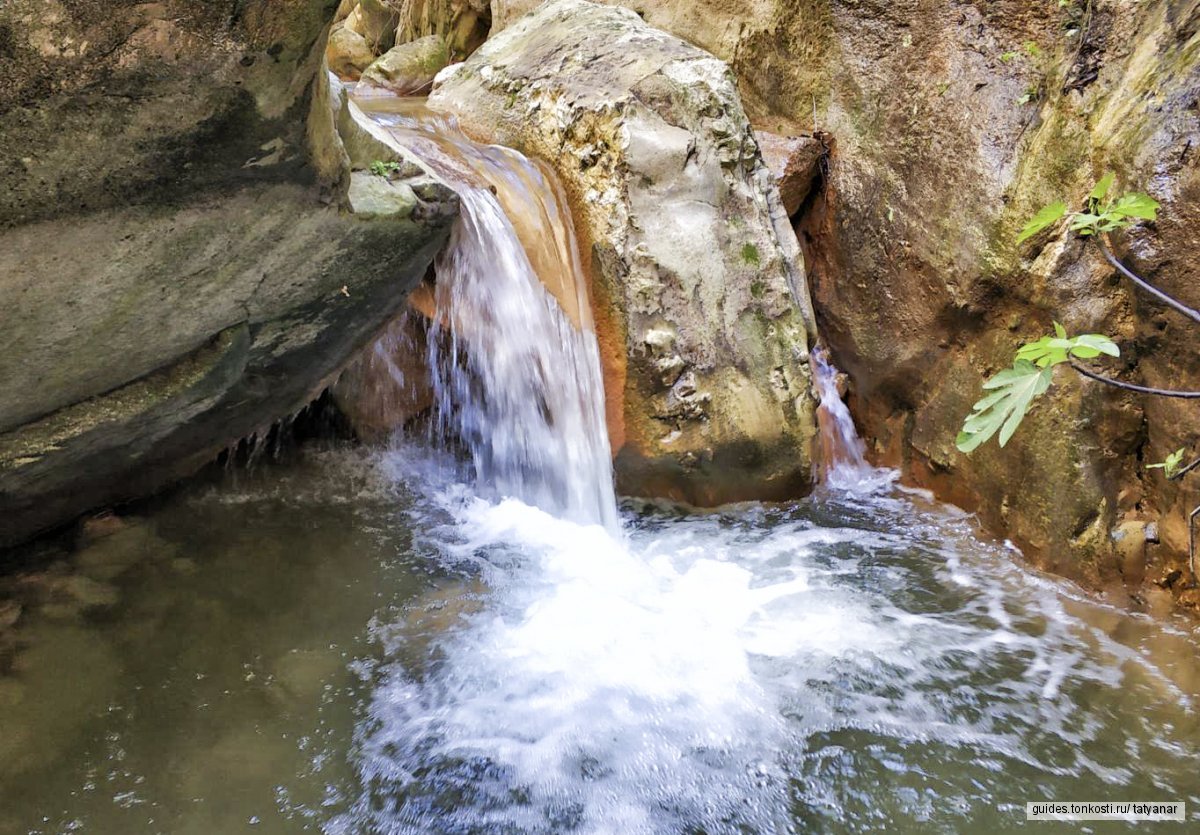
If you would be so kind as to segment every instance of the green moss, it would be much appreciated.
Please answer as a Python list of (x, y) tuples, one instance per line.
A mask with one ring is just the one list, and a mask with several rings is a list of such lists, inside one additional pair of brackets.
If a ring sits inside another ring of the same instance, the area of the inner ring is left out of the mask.
[(752, 297), (756, 299), (761, 299), (765, 292), (764, 284), (761, 280), (755, 279), (750, 283), (750, 292)]
[(760, 256), (759, 251), (755, 244), (751, 243), (746, 243), (741, 250), (741, 258), (748, 264), (756, 267), (760, 265)]

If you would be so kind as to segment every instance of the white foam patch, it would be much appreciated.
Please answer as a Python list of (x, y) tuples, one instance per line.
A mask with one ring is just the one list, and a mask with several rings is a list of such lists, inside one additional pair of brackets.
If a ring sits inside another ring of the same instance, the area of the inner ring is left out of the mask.
[[(432, 493), (445, 523), (434, 532), (447, 564), (473, 566), (489, 588), (489, 605), (442, 636), (428, 669), (408, 670), (395, 662), (379, 686), (360, 730), (360, 768), (364, 793), (354, 811), (328, 825), (329, 832), (489, 831), (623, 833), (688, 831), (792, 831), (797, 776), (789, 758), (819, 734), (856, 730), (914, 743), (969, 748), (979, 756), (1059, 775), (1116, 775), (1118, 764), (1076, 757), (1068, 766), (1047, 759), (1045, 738), (1076, 746), (1099, 734), (1099, 722), (1079, 723), (1071, 695), (1091, 682), (1116, 692), (1123, 675), (1083, 644), (1096, 638), (1063, 610), (1055, 588), (1013, 566), (1002, 549), (977, 544), (963, 515), (930, 516), (896, 494), (874, 497), (857, 518), (853, 503), (842, 506), (846, 527), (821, 527), (806, 518), (765, 518), (758, 509), (682, 518), (657, 517), (619, 530), (565, 521), (514, 499), (486, 502), (459, 485), (444, 485)], [(935, 594), (939, 605), (925, 611), (905, 595)], [(802, 792), (815, 804), (830, 788), (814, 785)]]

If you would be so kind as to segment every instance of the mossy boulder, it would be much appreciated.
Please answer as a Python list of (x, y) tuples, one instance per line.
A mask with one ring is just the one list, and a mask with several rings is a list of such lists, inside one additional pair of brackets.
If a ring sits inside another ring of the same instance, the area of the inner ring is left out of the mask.
[(373, 62), (362, 75), (363, 83), (389, 90), (400, 95), (408, 95), (420, 92), (428, 93), (435, 77), (449, 62), (449, 54), (445, 40), (437, 35), (430, 35), (410, 42), (399, 44)]

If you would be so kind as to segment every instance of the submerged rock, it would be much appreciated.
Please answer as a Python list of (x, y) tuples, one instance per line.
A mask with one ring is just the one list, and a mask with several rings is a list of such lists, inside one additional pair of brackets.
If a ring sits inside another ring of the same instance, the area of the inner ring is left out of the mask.
[(124, 527), (93, 542), (84, 544), (72, 557), (72, 561), (79, 572), (90, 579), (100, 581), (110, 581), (124, 574), (142, 562), (150, 560), (164, 560), (174, 556), (174, 547), (154, 534), (145, 523), (126, 523)]
[[(224, 447), (299, 410), (322, 390), (352, 356), (394, 318), (448, 234), (457, 199), (413, 163), (400, 167), (389, 187), (405, 198), (357, 216), (348, 191), (371, 162), (353, 156), (337, 129), (342, 104), (322, 65), (327, 2), (239, 5), (235, 14), (198, 0), (132, 6), (86, 3), (38, 28), (38, 44), (24, 21), (40, 15), (44, 3), (14, 0), (0, 6), (5, 56), (0, 66), (0, 169), (8, 173), (0, 200), (0, 288), (8, 301), (0, 375), (0, 546), (13, 543), (92, 508), (147, 494), (198, 469)], [(383, 160), (403, 156), (384, 147)]]
[(666, 496), (704, 505), (739, 499), (780, 497), (801, 494), (810, 484), (809, 444), (815, 429), (807, 363), (808, 338), (814, 331), (798, 244), (751, 131), (728, 67), (707, 53), (649, 27), (632, 12), (576, 0), (554, 0), (492, 38), (465, 63), (447, 72), (435, 88), (430, 104), (455, 111), (467, 131), (516, 148), (555, 165), (570, 197), (592, 281), (592, 301), (605, 364), (609, 424), (622, 492)]

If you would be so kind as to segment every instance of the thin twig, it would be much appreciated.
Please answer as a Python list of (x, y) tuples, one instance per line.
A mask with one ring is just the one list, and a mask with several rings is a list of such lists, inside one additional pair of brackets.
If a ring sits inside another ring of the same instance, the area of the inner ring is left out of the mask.
[(1099, 382), (1115, 387), (1144, 394), (1167, 397), (1186, 399), (1200, 399), (1200, 391), (1173, 390), (1142, 386), (1125, 382), (1098, 374), (1072, 360), (1070, 364), (1073, 369), (1082, 375)]
[(1177, 311), (1197, 322), (1200, 323), (1200, 311), (1190, 307), (1149, 283), (1125, 267), (1111, 252), (1101, 239), (1097, 238), (1097, 244), (1107, 260), (1117, 269), (1136, 284), (1140, 288), (1154, 296)]

